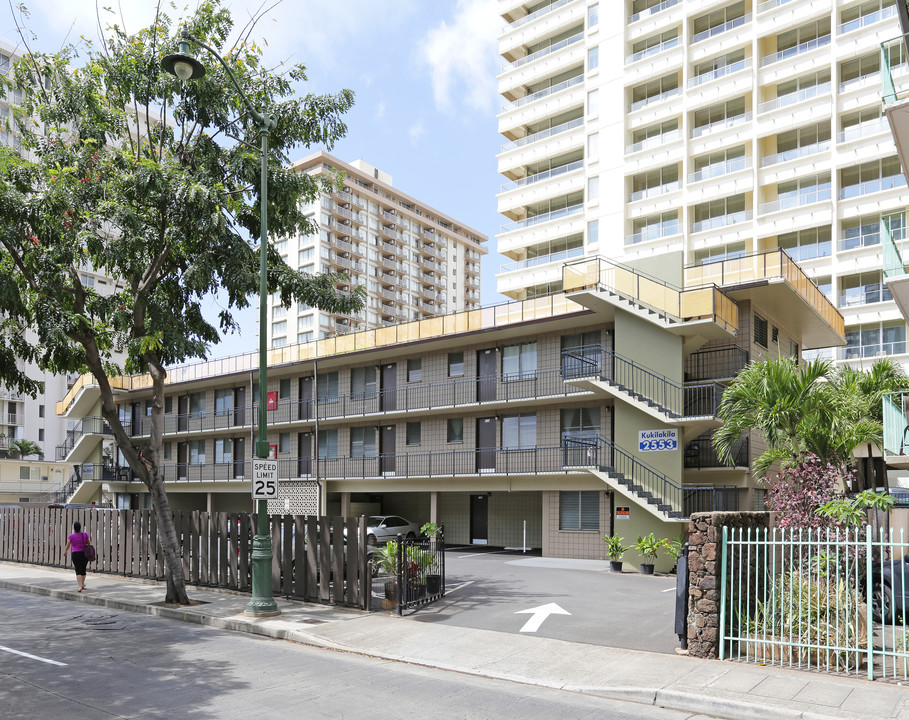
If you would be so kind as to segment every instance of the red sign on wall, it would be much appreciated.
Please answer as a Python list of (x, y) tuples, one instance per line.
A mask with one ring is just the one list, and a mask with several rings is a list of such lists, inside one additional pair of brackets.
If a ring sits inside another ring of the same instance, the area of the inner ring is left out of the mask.
[(269, 457), (273, 459), (278, 459), (278, 445), (269, 445)]
[(278, 406), (278, 391), (267, 392), (267, 398), (266, 409), (269, 411), (276, 410)]

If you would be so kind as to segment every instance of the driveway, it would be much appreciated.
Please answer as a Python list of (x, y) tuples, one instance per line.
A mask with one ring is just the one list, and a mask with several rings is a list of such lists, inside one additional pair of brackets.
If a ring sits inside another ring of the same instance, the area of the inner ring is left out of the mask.
[[(439, 601), (408, 613), (413, 620), (514, 633), (523, 632), (553, 639), (672, 654), (679, 643), (673, 632), (676, 579), (674, 575), (641, 576), (637, 572), (611, 573), (606, 561), (548, 558), (518, 552), (467, 546), (451, 548), (446, 552), (446, 596)], [(570, 614), (537, 614), (523, 612), (552, 604)]]

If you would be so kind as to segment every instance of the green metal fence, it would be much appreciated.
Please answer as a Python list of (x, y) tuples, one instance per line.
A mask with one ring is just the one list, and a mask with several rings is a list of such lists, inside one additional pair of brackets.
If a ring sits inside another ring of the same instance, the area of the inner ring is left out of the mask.
[(720, 562), (720, 602), (719, 635), (720, 658), (771, 665), (852, 674), (867, 674), (868, 679), (883, 678), (906, 680), (909, 675), (909, 630), (904, 609), (908, 606), (907, 587), (909, 583), (909, 541), (900, 533), (873, 532), (871, 528), (831, 531), (827, 529), (804, 530), (723, 528)]

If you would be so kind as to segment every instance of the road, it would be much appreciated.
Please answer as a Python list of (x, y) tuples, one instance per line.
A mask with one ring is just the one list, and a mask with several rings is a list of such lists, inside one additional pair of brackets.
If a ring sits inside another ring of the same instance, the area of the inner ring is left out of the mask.
[(614, 574), (604, 569), (605, 563), (523, 555), (519, 552), (463, 547), (450, 549), (446, 554), (446, 596), (441, 600), (423, 607), (411, 615), (415, 620), (506, 632), (520, 632), (531, 616), (523, 611), (554, 603), (571, 615), (549, 615), (533, 634), (540, 637), (654, 652), (671, 653), (680, 644), (673, 630), (676, 577), (672, 576), (645, 576), (635, 573)]
[(87, 720), (118, 718), (318, 718), (491, 718), (495, 717), (546, 718), (608, 718), (614, 720), (686, 720), (691, 714), (369, 658), (212, 629), (161, 618), (83, 606), (69, 602), (0, 589), (0, 602), (4, 606), (3, 636), (0, 642), (0, 716), (6, 720), (44, 718)]

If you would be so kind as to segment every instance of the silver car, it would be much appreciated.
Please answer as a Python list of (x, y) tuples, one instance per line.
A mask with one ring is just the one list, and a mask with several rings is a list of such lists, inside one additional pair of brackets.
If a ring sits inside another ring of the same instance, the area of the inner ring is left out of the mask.
[(399, 516), (387, 515), (383, 516), (368, 516), (367, 521), (367, 545), (374, 545), (386, 542), (390, 540), (395, 540), (398, 534), (410, 539), (416, 538), (421, 534), (419, 525)]

